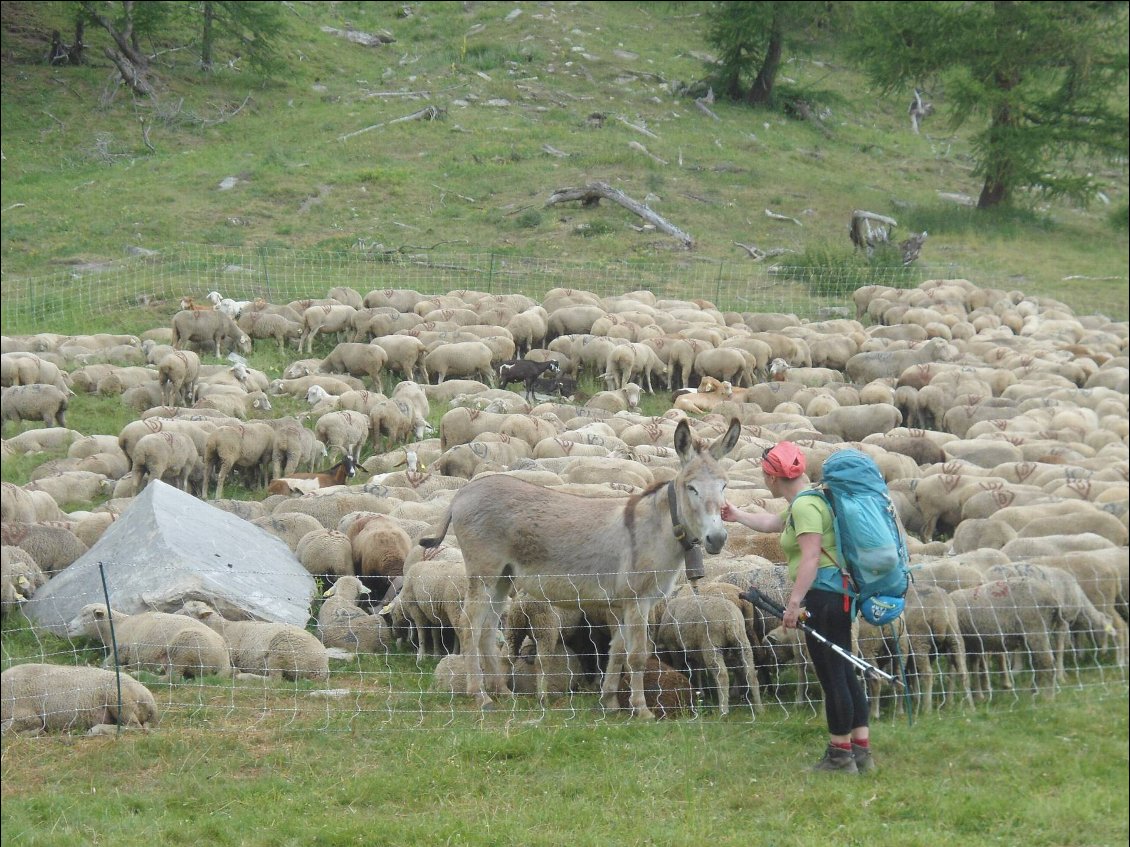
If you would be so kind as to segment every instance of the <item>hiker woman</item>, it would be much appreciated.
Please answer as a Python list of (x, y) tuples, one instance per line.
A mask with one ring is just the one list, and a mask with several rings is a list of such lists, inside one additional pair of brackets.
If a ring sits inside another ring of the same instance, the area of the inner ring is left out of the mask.
[[(786, 628), (795, 628), (807, 613), (807, 623), (824, 637), (850, 652), (852, 615), (850, 600), (843, 593), (841, 572), (828, 552), (837, 550), (832, 513), (822, 496), (797, 497), (809, 484), (804, 453), (793, 442), (781, 441), (764, 452), (761, 463), (767, 487), (774, 498), (784, 498), (790, 506), (783, 514), (748, 513), (726, 502), (721, 511), (722, 520), (740, 523), (759, 532), (781, 532), (781, 548), (788, 558), (788, 570), (792, 585), (783, 619)], [(813, 769), (854, 773), (874, 768), (869, 747), (869, 707), (863, 686), (851, 664), (806, 632), (808, 650), (823, 691), (830, 740), (824, 756)]]

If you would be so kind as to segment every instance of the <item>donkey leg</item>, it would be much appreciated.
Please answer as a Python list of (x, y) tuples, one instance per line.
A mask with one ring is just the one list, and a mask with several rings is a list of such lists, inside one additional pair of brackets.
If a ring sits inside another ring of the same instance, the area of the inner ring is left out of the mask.
[(646, 704), (644, 685), (644, 672), (650, 651), (647, 624), (649, 606), (641, 603), (630, 603), (625, 611), (623, 624), (625, 651), (625, 664), (630, 677), (631, 689), (629, 701), (633, 715), (647, 719), (654, 719), (654, 715)]
[(619, 709), (619, 700), (618, 695), (621, 675), (624, 669), (625, 657), (624, 653), (625, 645), (622, 621), (615, 620), (612, 627), (612, 636), (609, 648), (608, 659), (603, 680), (600, 701), (602, 707), (607, 711), (615, 711)]
[[(483, 639), (486, 622), (490, 612), (490, 599), (486, 587), (481, 578), (470, 578), (464, 603), (462, 628), (469, 634), (467, 652), (467, 694), (473, 698), (480, 709), (486, 710), (492, 707), (492, 700), (485, 692), (483, 682)], [(493, 638), (493, 633), (486, 634)]]
[(545, 667), (545, 657), (560, 648), (563, 653), (565, 648), (560, 639), (560, 614), (557, 609), (549, 605), (544, 624), (532, 628), (531, 635), (535, 644), (535, 660), (537, 700), (539, 707), (544, 708), (548, 700), (548, 682)]

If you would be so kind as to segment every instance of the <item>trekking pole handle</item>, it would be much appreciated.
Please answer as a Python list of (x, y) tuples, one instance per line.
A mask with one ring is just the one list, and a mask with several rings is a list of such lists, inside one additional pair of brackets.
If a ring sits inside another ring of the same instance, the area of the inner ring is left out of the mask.
[[(897, 677), (873, 665), (833, 642), (804, 622), (810, 615), (805, 609), (798, 620), (798, 628), (814, 637), (864, 673), (901, 687), (903, 682)], [(763, 610), (783, 620), (785, 609), (755, 587), (751, 586), (739, 596), (749, 601)]]

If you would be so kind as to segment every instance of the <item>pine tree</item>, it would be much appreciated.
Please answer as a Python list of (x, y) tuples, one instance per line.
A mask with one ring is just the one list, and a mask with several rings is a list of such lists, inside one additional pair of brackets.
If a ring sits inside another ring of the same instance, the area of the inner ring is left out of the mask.
[(1008, 203), (1019, 189), (1030, 188), (1049, 196), (1065, 196), (1085, 203), (1099, 187), (1079, 158), (1082, 153), (1124, 163), (1128, 154), (1127, 77), (1127, 4), (1123, 2), (1022, 2), (995, 0), (988, 2), (908, 2), (870, 3), (858, 5), (852, 48), (872, 79), (888, 93), (914, 86), (941, 92), (954, 129), (974, 120), (985, 124), (972, 136), (977, 176), (984, 180), (977, 206), (987, 208)]

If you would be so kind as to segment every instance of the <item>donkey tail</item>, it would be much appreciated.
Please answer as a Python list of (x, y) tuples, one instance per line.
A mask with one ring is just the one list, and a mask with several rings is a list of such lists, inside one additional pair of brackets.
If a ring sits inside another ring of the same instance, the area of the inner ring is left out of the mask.
[(440, 545), (448, 530), (451, 520), (452, 511), (449, 505), (439, 523), (433, 527), (430, 535), (426, 537), (422, 537), (418, 540), (418, 544), (426, 549), (431, 549)]

